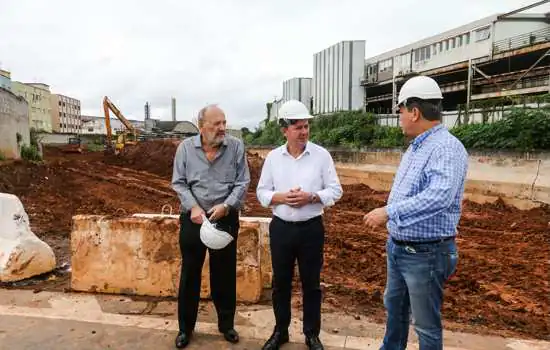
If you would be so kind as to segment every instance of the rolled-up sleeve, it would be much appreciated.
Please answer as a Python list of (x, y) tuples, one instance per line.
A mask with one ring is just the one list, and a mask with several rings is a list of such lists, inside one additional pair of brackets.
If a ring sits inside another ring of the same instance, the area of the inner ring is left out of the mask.
[(275, 195), (273, 177), (271, 167), (271, 158), (269, 154), (265, 160), (262, 168), (261, 173), (257, 187), (256, 192), (258, 200), (262, 206), (266, 208), (270, 206), (274, 193)]
[(190, 211), (192, 207), (196, 206), (197, 202), (192, 193), (189, 187), (187, 182), (186, 171), (186, 165), (187, 159), (186, 155), (185, 146), (183, 142), (181, 142), (178, 147), (175, 154), (173, 167), (172, 186), (173, 189), (177, 194), (184, 211)]
[(324, 158), (322, 172), (323, 185), (323, 189), (315, 193), (319, 196), (321, 202), (325, 207), (329, 207), (333, 205), (341, 198), (343, 194), (343, 190), (338, 177), (333, 160), (329, 153), (327, 152)]
[(233, 208), (239, 208), (244, 201), (250, 182), (250, 175), (248, 163), (246, 158), (246, 154), (244, 144), (241, 140), (238, 145), (237, 150), (237, 155), (236, 180), (233, 188), (230, 194), (225, 201), (225, 203)]

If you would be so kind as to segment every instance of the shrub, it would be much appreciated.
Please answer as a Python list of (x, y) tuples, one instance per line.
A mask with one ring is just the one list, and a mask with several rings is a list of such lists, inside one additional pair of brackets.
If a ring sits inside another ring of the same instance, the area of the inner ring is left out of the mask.
[(40, 161), (42, 158), (37, 147), (33, 145), (23, 145), (20, 152), (21, 154), (21, 158), (28, 161)]

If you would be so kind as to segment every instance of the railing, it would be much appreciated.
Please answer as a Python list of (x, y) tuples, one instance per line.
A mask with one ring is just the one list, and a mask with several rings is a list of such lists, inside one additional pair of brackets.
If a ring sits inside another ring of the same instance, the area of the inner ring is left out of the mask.
[(494, 42), (493, 45), (493, 53), (495, 54), (517, 49), (530, 46), (537, 44), (548, 42), (550, 41), (550, 27), (547, 28), (531, 32), (515, 36)]
[[(509, 90), (513, 90), (531, 88), (539, 87), (544, 86), (549, 86), (550, 81), (549, 80), (549, 76), (537, 76), (539, 77), (525, 78), (518, 82), (513, 86), (506, 86), (506, 84), (500, 84)], [(483, 88), (483, 93), (489, 93), (499, 91), (502, 89), (495, 86), (490, 85)]]

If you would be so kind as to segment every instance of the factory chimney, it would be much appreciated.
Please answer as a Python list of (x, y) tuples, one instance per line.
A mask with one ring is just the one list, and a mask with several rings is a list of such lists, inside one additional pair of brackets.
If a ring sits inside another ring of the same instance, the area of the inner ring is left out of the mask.
[(150, 106), (148, 102), (147, 101), (144, 108), (145, 110), (145, 120), (151, 119), (150, 118)]
[(172, 96), (171, 103), (172, 119), (172, 121), (176, 122), (176, 99), (173, 97)]

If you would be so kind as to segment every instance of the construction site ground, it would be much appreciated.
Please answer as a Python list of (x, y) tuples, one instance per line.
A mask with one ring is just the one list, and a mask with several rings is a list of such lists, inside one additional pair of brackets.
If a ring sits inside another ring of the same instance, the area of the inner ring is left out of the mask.
[[(457, 272), (447, 284), (443, 309), (445, 328), (450, 331), (511, 338), (550, 340), (550, 268), (550, 208), (544, 207), (524, 211), (499, 203), (479, 205), (465, 200), (458, 241), (460, 256)], [(54, 273), (27, 281), (2, 285), (6, 289), (26, 289), (33, 295), (70, 292), (69, 241), (72, 216), (76, 214), (104, 214), (120, 216), (136, 213), (158, 213), (165, 203), (177, 211), (180, 206), (170, 186), (172, 163), (176, 142), (144, 142), (117, 156), (105, 156), (101, 153), (65, 154), (53, 148), (45, 148), (45, 162), (6, 161), (0, 164), (0, 192), (14, 193), (20, 197), (30, 217), (33, 232), (54, 248), (59, 264)], [(362, 184), (344, 185), (344, 196), (338, 204), (327, 211), (324, 219), (327, 230), (324, 268), (322, 275), (324, 296), (323, 309), (327, 315), (337, 312), (335, 323), (325, 322), (325, 331), (353, 337), (380, 336), (385, 318), (382, 298), (386, 279), (385, 247), (386, 229), (370, 232), (362, 225), (362, 216), (371, 209), (384, 205), (388, 193), (375, 191)], [(254, 193), (262, 162), (259, 157), (249, 154), (252, 182), (242, 216), (270, 216), (270, 211), (259, 206)], [(0, 339), (7, 338), (2, 328), (17, 325), (19, 315), (6, 314), (14, 322), (1, 320)], [(156, 307), (171, 300), (135, 297), (131, 304), (158, 303)], [(174, 317), (176, 308), (164, 306), (163, 317)], [(295, 288), (294, 306), (299, 308), (301, 304), (299, 288)], [(269, 311), (270, 300), (267, 294), (264, 303), (255, 307)], [(379, 326), (362, 328), (355, 322), (367, 322)], [(78, 332), (87, 332), (89, 325), (83, 325), (74, 336), (83, 339)], [(206, 318), (213, 316), (206, 306), (200, 314)], [(111, 333), (105, 330), (101, 339), (109, 339)], [(167, 334), (158, 329), (159, 340)], [(172, 344), (173, 331), (165, 342)]]

